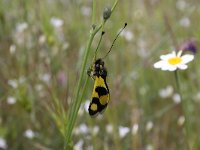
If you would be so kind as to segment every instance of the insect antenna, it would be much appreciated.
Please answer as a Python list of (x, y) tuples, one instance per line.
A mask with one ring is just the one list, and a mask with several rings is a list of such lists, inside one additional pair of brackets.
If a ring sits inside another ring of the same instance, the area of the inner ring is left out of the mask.
[(96, 49), (95, 52), (94, 58), (93, 61), (97, 60), (96, 59), (97, 52), (101, 42), (102, 38), (105, 33), (106, 32), (102, 31), (101, 36)]
[(103, 59), (109, 54), (113, 47), (115, 42), (121, 33), (125, 28), (127, 25), (127, 23), (125, 23), (124, 26), (119, 32), (116, 36), (109, 50), (106, 54), (102, 59)]

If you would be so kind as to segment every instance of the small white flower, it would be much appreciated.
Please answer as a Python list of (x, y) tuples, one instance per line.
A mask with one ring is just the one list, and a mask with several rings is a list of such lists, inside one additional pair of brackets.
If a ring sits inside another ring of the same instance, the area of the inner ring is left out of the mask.
[(16, 32), (20, 33), (24, 31), (24, 30), (28, 28), (28, 24), (25, 22), (21, 23), (18, 23), (16, 27)]
[(198, 102), (200, 101), (200, 92), (197, 92), (194, 97), (194, 100)]
[(77, 129), (80, 134), (86, 134), (90, 131), (89, 130), (88, 126), (84, 123), (80, 124), (80, 125)]
[(124, 37), (127, 41), (131, 41), (134, 37), (133, 33), (129, 30), (124, 30), (121, 34), (121, 36), (125, 36)]
[(180, 10), (185, 10), (187, 6), (187, 3), (183, 0), (178, 0), (176, 4), (176, 7)]
[(99, 131), (99, 127), (98, 126), (94, 126), (91, 131), (93, 135), (97, 135)]
[(185, 121), (185, 117), (184, 116), (180, 116), (178, 119), (177, 125), (178, 124), (180, 126), (182, 126), (183, 125)]
[(35, 137), (35, 133), (30, 129), (28, 129), (24, 132), (24, 136), (28, 138), (29, 139), (33, 139)]
[(190, 19), (187, 17), (183, 17), (185, 18), (182, 18), (179, 22), (181, 26), (185, 27), (189, 27), (190, 25)]
[(119, 135), (122, 139), (123, 138), (130, 132), (130, 129), (127, 127), (119, 126)]
[(182, 55), (181, 57), (182, 51), (179, 51), (176, 55), (176, 53), (174, 50), (172, 53), (164, 55), (161, 55), (160, 58), (161, 60), (155, 63), (154, 66), (155, 68), (159, 68), (164, 71), (174, 71), (178, 69), (184, 70), (187, 69), (187, 65), (185, 65), (194, 59), (194, 55), (188, 54)]
[(45, 43), (46, 41), (46, 36), (44, 35), (40, 35), (38, 41), (39, 44), (41, 45)]
[(106, 130), (108, 134), (109, 132), (109, 134), (113, 132), (113, 126), (111, 124), (107, 124), (109, 125), (106, 125)]
[(11, 45), (9, 51), (10, 49), (10, 54), (14, 54), (16, 51), (16, 45)]
[(14, 88), (17, 88), (18, 87), (18, 83), (16, 79), (10, 79), (12, 80), (8, 80), (8, 85), (9, 85)]
[(34, 88), (35, 88), (36, 92), (37, 91), (39, 96), (42, 97), (45, 95), (44, 89), (43, 85), (39, 83), (40, 84), (36, 84)]
[(82, 150), (83, 148), (84, 141), (83, 140), (79, 140), (74, 146), (74, 150)]
[(81, 7), (81, 13), (85, 16), (89, 16), (91, 13), (91, 8), (86, 6), (82, 6), (84, 7)]
[(162, 98), (166, 98), (170, 97), (173, 93), (173, 87), (170, 85), (167, 86), (167, 87), (160, 90), (159, 93), (160, 97)]
[(136, 123), (135, 123), (132, 128), (132, 134), (135, 135), (137, 134), (139, 127), (140, 126)]
[(175, 104), (179, 104), (181, 102), (181, 98), (179, 94), (175, 93), (177, 94), (174, 94), (172, 98)]
[(7, 149), (7, 144), (5, 139), (1, 137), (0, 138), (0, 149)]
[(145, 150), (153, 150), (154, 149), (152, 145), (150, 144), (147, 145)]
[(16, 98), (12, 96), (8, 96), (7, 99), (7, 103), (11, 105), (16, 103)]
[(35, 90), (38, 92), (43, 90), (43, 85), (41, 84), (36, 84), (35, 86)]
[(51, 78), (51, 75), (47, 73), (43, 74), (40, 74), (39, 77), (41, 80), (47, 83), (49, 83)]
[(152, 121), (148, 121), (146, 125), (146, 131), (150, 131), (153, 127), (154, 125)]
[(61, 27), (64, 23), (64, 21), (58, 18), (54, 17), (52, 17), (50, 21), (52, 25), (56, 28), (57, 28)]

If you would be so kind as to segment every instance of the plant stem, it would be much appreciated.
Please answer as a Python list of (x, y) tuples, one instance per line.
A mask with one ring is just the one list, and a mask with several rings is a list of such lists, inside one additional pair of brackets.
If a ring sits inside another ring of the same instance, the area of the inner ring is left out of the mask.
[(180, 95), (181, 95), (180, 92), (179, 80), (178, 75), (178, 71), (176, 69), (175, 73), (175, 77), (177, 89)]
[[(65, 137), (64, 148), (65, 150), (70, 149), (72, 149), (72, 147), (70, 147), (70, 143), (71, 139), (72, 131), (75, 124), (78, 112), (79, 109), (82, 101), (82, 99), (84, 95), (85, 89), (87, 86), (88, 77), (87, 77), (82, 93), (80, 97), (80, 91), (82, 83), (84, 78), (86, 67), (86, 65), (91, 48), (92, 43), (94, 38), (97, 33), (104, 25), (106, 21), (107, 20), (104, 20), (99, 27), (94, 29), (92, 28), (90, 32), (90, 36), (88, 41), (87, 44), (86, 50), (85, 50), (83, 62), (81, 67), (80, 78), (79, 78), (77, 87), (75, 91), (75, 97), (73, 102), (72, 100), (72, 106), (69, 111), (67, 122), (66, 132)], [(111, 14), (113, 12), (118, 2), (118, 0), (116, 0), (111, 10)], [(95, 20), (95, 16), (93, 13), (93, 18), (92, 22), (93, 21)], [(96, 7), (96, 4), (93, 4), (93, 7)], [(93, 12), (94, 14), (94, 12), (96, 8), (93, 8)], [(96, 1), (92, 1), (96, 3)]]
[(182, 107), (182, 108), (184, 115), (185, 119), (185, 123), (184, 127), (186, 132), (186, 137), (187, 143), (186, 141), (188, 149), (191, 149), (190, 138), (190, 123), (188, 111), (187, 106), (187, 101), (183, 99), (182, 93), (181, 91), (179, 79), (178, 72), (176, 69), (175, 74), (175, 78), (176, 82), (177, 90), (180, 96)]
[[(75, 123), (76, 116), (75, 114), (77, 113), (74, 113), (77, 107), (78, 102), (79, 104), (79, 99), (78, 99), (81, 87), (81, 85), (83, 78), (85, 72), (86, 64), (88, 57), (90, 49), (94, 36), (94, 34), (90, 34), (90, 36), (87, 46), (84, 57), (82, 65), (81, 70), (80, 78), (79, 79), (77, 89), (76, 87), (75, 101), (73, 101), (72, 106), (70, 109), (68, 119), (68, 123), (66, 137), (66, 144), (70, 144), (69, 143), (71, 139), (71, 137), (72, 129)], [(83, 91), (84, 93), (84, 88)]]

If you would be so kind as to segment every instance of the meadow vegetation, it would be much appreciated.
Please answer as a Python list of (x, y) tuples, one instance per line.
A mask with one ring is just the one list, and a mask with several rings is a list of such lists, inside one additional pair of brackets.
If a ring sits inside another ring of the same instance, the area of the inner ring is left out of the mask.
[[(200, 36), (200, 25), (199, 21), (200, 7), (198, 0), (123, 0), (103, 0), (99, 1), (94, 0), (0, 0), (0, 149), (15, 150), (59, 150), (63, 149), (90, 150), (200, 150), (200, 144), (200, 78), (200, 62), (198, 49)], [(103, 57), (109, 49), (116, 35), (123, 26), (125, 22), (129, 23), (117, 40), (112, 50), (104, 60), (108, 73), (107, 81), (109, 86), (111, 99), (105, 112), (94, 119), (88, 115), (88, 106), (90, 102), (94, 81), (87, 76), (87, 70), (93, 62), (94, 53), (101, 35), (102, 27), (105, 32), (101, 42), (97, 57)], [(189, 63), (187, 70), (169, 71), (164, 71), (154, 68), (154, 63), (158, 61), (161, 55), (170, 53), (175, 50), (183, 50), (184, 54), (194, 54), (194, 60)], [(103, 12), (107, 6), (113, 10), (111, 17), (103, 24)]]

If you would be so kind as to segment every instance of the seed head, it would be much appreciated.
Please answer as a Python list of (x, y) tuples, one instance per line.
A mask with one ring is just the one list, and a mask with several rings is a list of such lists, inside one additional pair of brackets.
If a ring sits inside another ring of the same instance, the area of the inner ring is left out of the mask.
[(103, 15), (104, 20), (106, 20), (110, 18), (111, 14), (111, 8), (110, 7), (106, 7), (104, 10)]

